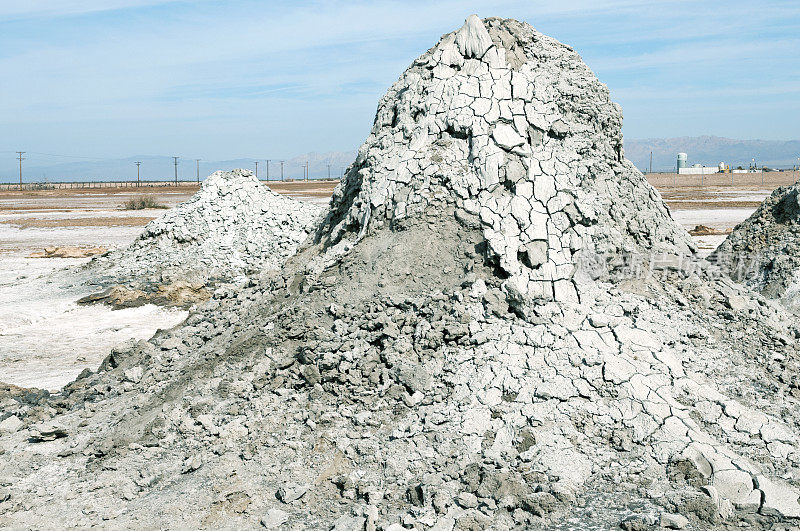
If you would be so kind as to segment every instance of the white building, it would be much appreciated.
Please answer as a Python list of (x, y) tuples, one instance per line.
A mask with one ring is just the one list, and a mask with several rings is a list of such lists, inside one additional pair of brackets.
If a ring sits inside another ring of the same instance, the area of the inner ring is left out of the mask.
[(715, 174), (720, 172), (719, 166), (703, 166), (699, 164), (696, 164), (691, 167), (684, 167), (678, 168), (678, 173), (681, 175), (704, 175)]

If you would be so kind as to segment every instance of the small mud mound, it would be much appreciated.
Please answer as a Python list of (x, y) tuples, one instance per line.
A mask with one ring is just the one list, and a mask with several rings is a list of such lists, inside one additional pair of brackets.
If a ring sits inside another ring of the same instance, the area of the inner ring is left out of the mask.
[(730, 230), (717, 229), (703, 225), (697, 225), (692, 229), (687, 232), (693, 236), (698, 236), (721, 235), (730, 234)]
[(1, 440), (9, 499), (0, 524), (19, 526), (209, 527), (339, 529), (578, 529), (642, 528), (656, 521), (704, 528), (745, 525), (762, 526), (800, 516), (797, 485), (799, 405), (797, 327), (775, 306), (727, 279), (713, 279), (705, 262), (696, 260), (689, 234), (674, 222), (659, 195), (622, 155), (621, 109), (572, 49), (515, 20), (470, 18), (413, 63), (380, 102), (373, 129), (337, 190), (312, 242), (257, 286), (221, 288), (178, 328), (114, 350), (96, 373), (87, 373), (41, 404), (9, 404), (15, 431)]
[(781, 300), (784, 304), (795, 311), (800, 311), (800, 185), (777, 188), (748, 219), (736, 226), (730, 236), (715, 250), (710, 259), (724, 268), (731, 277), (770, 298)]
[(87, 268), (99, 275), (102, 284), (130, 284), (150, 292), (149, 285), (181, 283), (204, 284), (227, 281), (252, 272), (279, 268), (308, 236), (321, 212), (320, 207), (277, 194), (261, 183), (248, 170), (235, 170), (230, 172), (216, 172), (205, 180), (200, 191), (191, 198), (148, 224), (142, 233), (129, 247), (112, 252), (91, 262)]

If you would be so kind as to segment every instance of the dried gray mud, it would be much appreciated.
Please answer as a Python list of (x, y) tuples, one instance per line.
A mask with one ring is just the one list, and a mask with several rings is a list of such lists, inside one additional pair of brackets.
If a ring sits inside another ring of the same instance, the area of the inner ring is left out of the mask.
[(200, 190), (192, 197), (149, 223), (133, 244), (93, 259), (86, 269), (100, 285), (124, 284), (134, 288), (150, 290), (156, 285), (185, 282), (207, 285), (225, 283), (258, 271), (278, 269), (288, 257), (294, 254), (322, 213), (318, 205), (295, 200), (274, 192), (257, 180), (250, 170), (235, 170), (230, 172), (218, 171), (205, 179)]
[(795, 312), (800, 311), (800, 206), (799, 197), (800, 185), (777, 188), (748, 219), (738, 225), (728, 237), (714, 252), (710, 259), (724, 268), (731, 277), (770, 298), (778, 300)]
[(373, 129), (333, 196), (328, 213), (305, 244), (275, 274), (253, 277), (245, 287), (220, 289), (179, 327), (114, 350), (96, 373), (87, 373), (52, 397), (8, 391), (3, 403), (0, 525), (17, 528), (82, 526), (325, 529), (645, 529), (659, 525), (700, 528), (789, 527), (798, 516), (798, 327), (772, 302), (723, 276), (697, 257), (689, 235), (672, 220), (666, 205), (622, 154), (621, 111), (574, 50), (514, 20), (471, 18), (415, 61), (380, 101)]

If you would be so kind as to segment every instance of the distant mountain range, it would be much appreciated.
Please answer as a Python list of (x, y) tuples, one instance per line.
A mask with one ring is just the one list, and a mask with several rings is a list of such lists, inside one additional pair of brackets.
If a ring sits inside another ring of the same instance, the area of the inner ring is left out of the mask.
[[(641, 171), (649, 170), (651, 150), (653, 152), (653, 171), (674, 171), (677, 152), (687, 152), (689, 164), (715, 165), (723, 161), (733, 167), (741, 165), (746, 168), (754, 157), (759, 167), (764, 165), (775, 168), (790, 167), (797, 163), (800, 156), (800, 140), (785, 141), (741, 140), (710, 136), (657, 139), (625, 140), (625, 154)], [(174, 178), (173, 158), (168, 156), (140, 156), (120, 159), (69, 162), (46, 165), (25, 163), (23, 170), (24, 182), (89, 181), (111, 181), (136, 180), (136, 161), (141, 161), (141, 179), (146, 180), (170, 180)], [(320, 153), (313, 152), (297, 156), (284, 162), (284, 174), (286, 178), (299, 179), (303, 177), (303, 166), (308, 162), (310, 179), (326, 178), (329, 173), (332, 178), (339, 178), (346, 167), (355, 160), (356, 150), (351, 151)], [(244, 158), (218, 161), (200, 161), (200, 179), (216, 171), (238, 168), (255, 169), (256, 159)], [(17, 182), (18, 169), (11, 154), (0, 163), (0, 182)], [(179, 159), (178, 176), (179, 180), (193, 180), (198, 175), (194, 159)], [(269, 165), (269, 178), (280, 179), (280, 161), (272, 160)], [(267, 175), (266, 161), (259, 158), (259, 178), (265, 179)], [(36, 160), (36, 153), (30, 153), (31, 161)]]
[(676, 166), (677, 152), (687, 152), (689, 165), (696, 164), (711, 166), (724, 162), (732, 167), (740, 166), (747, 168), (754, 158), (757, 165), (778, 168), (790, 167), (798, 163), (797, 159), (800, 155), (800, 140), (785, 141), (741, 140), (710, 136), (658, 139), (624, 140), (625, 156), (641, 170), (648, 170), (650, 163), (650, 152), (653, 151), (653, 171), (674, 171)]

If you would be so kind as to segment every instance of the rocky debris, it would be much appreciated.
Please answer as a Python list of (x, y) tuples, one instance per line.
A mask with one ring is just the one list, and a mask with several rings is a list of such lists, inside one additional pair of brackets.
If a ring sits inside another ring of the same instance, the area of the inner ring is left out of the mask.
[(76, 302), (80, 304), (90, 304), (101, 303), (109, 305), (116, 309), (137, 307), (147, 304), (154, 304), (162, 306), (171, 306), (187, 308), (207, 300), (212, 296), (203, 283), (191, 283), (183, 281), (176, 281), (166, 285), (160, 284), (155, 287), (155, 291), (146, 291), (122, 285), (114, 285), (100, 292), (91, 294), (81, 298)]
[(313, 241), (262, 282), (220, 288), (179, 327), (114, 349), (96, 373), (86, 374), (43, 403), (11, 405), (8, 415), (52, 418), (69, 436), (33, 445), (21, 431), (1, 438), (0, 476), (14, 485), (11, 507), (0, 516), (0, 526), (164, 526), (152, 515), (171, 514), (170, 527), (251, 527), (283, 524), (310, 529), (502, 529), (649, 528), (664, 514), (681, 514), (698, 527), (785, 525), (795, 517), (800, 465), (797, 324), (775, 305), (696, 260), (689, 234), (674, 222), (659, 195), (622, 155), (621, 111), (573, 50), (515, 20), (472, 18), (415, 61), (380, 102), (373, 130), (337, 190)]
[(268, 510), (264, 517), (260, 521), (263, 526), (268, 529), (278, 529), (289, 520), (289, 514), (279, 509), (273, 509)]
[(102, 254), (107, 252), (107, 249), (103, 247), (91, 247), (87, 248), (68, 246), (63, 247), (48, 247), (41, 251), (36, 251), (27, 256), (30, 258), (84, 258)]
[(52, 441), (56, 439), (62, 438), (67, 436), (67, 432), (63, 427), (50, 423), (44, 423), (42, 424), (31, 427), (31, 434), (29, 440), (32, 442), (43, 442)]
[[(211, 285), (227, 282), (247, 274), (279, 268), (308, 236), (321, 212), (319, 205), (302, 202), (273, 192), (246, 169), (228, 172), (218, 171), (207, 178), (194, 196), (149, 223), (139, 237), (127, 248), (116, 250), (95, 259), (87, 266), (101, 284), (126, 286), (130, 289), (152, 293), (167, 286)], [(157, 299), (171, 297), (162, 293), (152, 295)], [(107, 299), (98, 295), (98, 301)]]
[(288, 504), (301, 498), (308, 490), (309, 486), (307, 485), (288, 484), (282, 486), (277, 490), (276, 497), (281, 501)]
[(202, 458), (199, 454), (195, 454), (185, 460), (181, 472), (184, 473), (189, 473), (199, 469), (202, 465)]
[(11, 415), (6, 418), (0, 422), (0, 433), (13, 433), (19, 430), (24, 424), (16, 415)]
[(687, 232), (693, 236), (725, 235), (731, 233), (731, 230), (723, 230), (717, 229), (703, 225), (697, 225), (692, 229)]
[(0, 418), (7, 418), (14, 415), (16, 411), (38, 406), (46, 402), (50, 395), (48, 391), (40, 389), (30, 388), (25, 388), (10, 384), (0, 382)]
[(647, 516), (635, 515), (626, 518), (619, 523), (619, 528), (625, 531), (648, 531), (654, 528), (653, 524)]
[(456, 499), (457, 503), (462, 507), (466, 509), (470, 509), (478, 507), (478, 499), (476, 495), (470, 492), (462, 492), (458, 494)]
[(709, 259), (720, 266), (734, 279), (772, 299), (778, 299), (795, 312), (800, 310), (800, 183), (790, 186), (776, 189), (747, 220), (737, 225), (725, 241), (714, 251)]
[(673, 529), (683, 529), (688, 525), (689, 521), (685, 516), (679, 514), (663, 513), (660, 518), (660, 525), (662, 528)]

